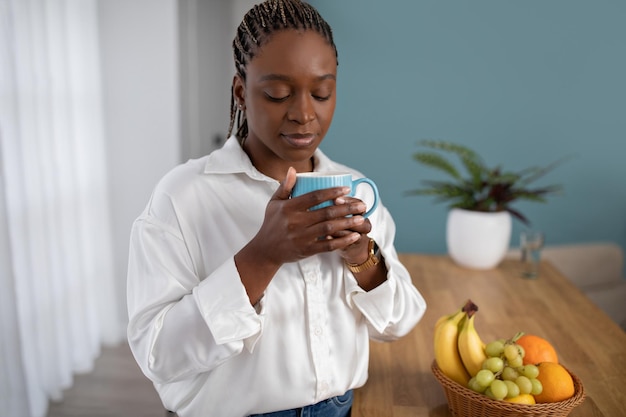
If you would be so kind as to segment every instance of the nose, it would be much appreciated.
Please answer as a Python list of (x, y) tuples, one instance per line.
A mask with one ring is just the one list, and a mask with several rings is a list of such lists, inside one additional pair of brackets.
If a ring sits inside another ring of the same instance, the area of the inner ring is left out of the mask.
[(312, 96), (304, 94), (302, 94), (295, 97), (291, 105), (288, 110), (287, 116), (290, 121), (294, 121), (298, 123), (303, 125), (308, 123), (315, 119), (316, 115)]

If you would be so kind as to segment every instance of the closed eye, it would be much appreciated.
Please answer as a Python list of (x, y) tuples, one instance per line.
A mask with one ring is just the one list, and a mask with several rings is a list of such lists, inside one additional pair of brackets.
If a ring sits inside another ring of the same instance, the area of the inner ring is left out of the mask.
[(318, 101), (326, 101), (330, 99), (332, 95), (333, 94), (329, 94), (325, 96), (319, 96), (313, 95), (313, 98)]
[(289, 97), (289, 95), (287, 95), (279, 97), (275, 97), (267, 93), (265, 93), (265, 97), (269, 100), (273, 102), (277, 102), (278, 103), (286, 101)]

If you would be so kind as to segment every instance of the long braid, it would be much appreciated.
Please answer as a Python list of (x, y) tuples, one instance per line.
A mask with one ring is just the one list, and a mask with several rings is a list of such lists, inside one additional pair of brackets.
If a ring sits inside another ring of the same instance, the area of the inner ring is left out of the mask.
[[(272, 34), (281, 30), (289, 29), (302, 30), (312, 30), (322, 35), (334, 49), (337, 57), (337, 50), (334, 42), (331, 28), (314, 7), (300, 0), (268, 0), (249, 9), (238, 28), (232, 44), (234, 55), (235, 68), (238, 75), (245, 81), (246, 77), (246, 66), (256, 55), (261, 47), (267, 42)], [(228, 132), (229, 137), (236, 128), (236, 136), (241, 140), (245, 140), (248, 134), (248, 127), (245, 112), (239, 108), (234, 97), (234, 92), (231, 87), (230, 120)]]

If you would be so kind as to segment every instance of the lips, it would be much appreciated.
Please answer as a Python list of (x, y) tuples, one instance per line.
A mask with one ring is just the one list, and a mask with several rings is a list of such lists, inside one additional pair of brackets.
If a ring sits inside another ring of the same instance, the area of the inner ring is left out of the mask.
[(304, 148), (309, 147), (315, 142), (316, 135), (312, 133), (293, 133), (289, 134), (281, 134), (284, 140), (292, 146), (299, 148)]

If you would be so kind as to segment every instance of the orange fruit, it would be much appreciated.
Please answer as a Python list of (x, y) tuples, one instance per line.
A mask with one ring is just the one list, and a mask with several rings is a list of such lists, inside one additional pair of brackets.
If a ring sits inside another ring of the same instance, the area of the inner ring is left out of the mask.
[(549, 403), (562, 401), (572, 397), (575, 392), (574, 382), (568, 371), (561, 364), (550, 362), (543, 362), (538, 365), (539, 371), (537, 378), (543, 386), (543, 390), (541, 394), (535, 395), (535, 399), (537, 403)]
[(544, 362), (549, 362), (558, 363), (558, 356), (553, 345), (543, 338), (532, 334), (525, 334), (519, 338), (516, 342), (519, 345), (524, 349), (525, 353), (523, 360), (523, 364), (533, 364), (535, 365)]
[(506, 398), (505, 401), (513, 403), (524, 404), (536, 404), (536, 401), (534, 396), (530, 394), (520, 394), (520, 395), (510, 398)]

